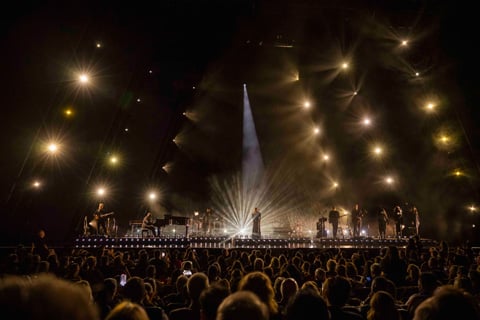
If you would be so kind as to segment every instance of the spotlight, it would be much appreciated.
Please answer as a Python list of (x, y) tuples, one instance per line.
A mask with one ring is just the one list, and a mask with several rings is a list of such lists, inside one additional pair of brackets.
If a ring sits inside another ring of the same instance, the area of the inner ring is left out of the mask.
[(53, 154), (57, 152), (58, 150), (58, 145), (54, 143), (50, 143), (47, 148), (49, 152)]
[(81, 74), (79, 77), (79, 81), (82, 83), (88, 83), (89, 81), (89, 77), (85, 74)]

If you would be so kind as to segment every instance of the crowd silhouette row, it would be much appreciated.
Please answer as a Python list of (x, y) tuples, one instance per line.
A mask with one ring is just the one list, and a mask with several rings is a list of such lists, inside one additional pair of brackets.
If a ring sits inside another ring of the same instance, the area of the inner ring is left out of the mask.
[(392, 246), (380, 249), (212, 249), (201, 248), (168, 249), (152, 248), (124, 249), (103, 248), (89, 249), (70, 248), (41, 250), (38, 246), (28, 247), (21, 245), (4, 255), (1, 262), (0, 301), (3, 314), (6, 318), (25, 319), (71, 319), (118, 320), (122, 319), (153, 320), (211, 319), (224, 320), (246, 319), (250, 320), (331, 319), (405, 320), (446, 319), (480, 319), (480, 255), (468, 247), (449, 247), (446, 242), (440, 242), (438, 246), (423, 248), (417, 237), (412, 237), (405, 248)]

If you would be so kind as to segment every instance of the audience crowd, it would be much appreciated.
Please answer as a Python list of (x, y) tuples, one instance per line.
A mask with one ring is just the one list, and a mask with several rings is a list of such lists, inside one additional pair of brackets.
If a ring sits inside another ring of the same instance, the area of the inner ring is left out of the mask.
[(233, 320), (240, 319), (257, 320), (329, 319), (388, 320), (425, 320), (461, 318), (467, 320), (480, 320), (480, 255), (467, 246), (451, 247), (444, 241), (435, 246), (423, 248), (418, 238), (412, 237), (406, 247), (391, 246), (379, 249), (276, 249), (138, 248), (134, 249), (102, 248), (88, 249), (78, 248), (50, 249), (47, 255), (21, 245), (3, 255), (0, 266), (0, 305), (5, 317), (19, 319), (164, 320)]

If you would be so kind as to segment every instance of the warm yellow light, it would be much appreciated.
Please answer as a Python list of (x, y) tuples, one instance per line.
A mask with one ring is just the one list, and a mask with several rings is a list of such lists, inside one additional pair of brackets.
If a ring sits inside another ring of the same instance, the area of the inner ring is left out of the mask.
[(469, 207), (470, 212), (471, 211), (472, 212), (476, 211), (476, 207), (472, 205)]
[(433, 111), (435, 109), (435, 105), (433, 103), (429, 103), (426, 105), (426, 109), (430, 111)]
[(364, 121), (362, 121), (365, 126), (369, 126), (371, 123), (371, 122), (370, 118), (367, 117), (362, 120)]
[(157, 196), (156, 193), (152, 192), (150, 192), (148, 196), (150, 200), (155, 200)]
[(106, 190), (103, 188), (98, 188), (97, 191), (97, 195), (102, 196), (106, 193)]
[(419, 72), (415, 72), (415, 76), (417, 77), (421, 74)]
[(114, 164), (118, 163), (118, 158), (116, 156), (112, 156), (111, 158), (110, 156), (110, 161), (113, 165)]
[(97, 43), (96, 46), (98, 48), (102, 47), (101, 46), (101, 43)]
[(47, 148), (50, 153), (56, 153), (58, 150), (58, 146), (54, 143), (50, 143)]
[(450, 140), (449, 139), (447, 136), (441, 136), (440, 140), (441, 140), (442, 143), (446, 143)]
[(376, 147), (374, 148), (374, 152), (377, 156), (378, 155), (382, 154), (383, 151), (381, 147)]
[(455, 176), (459, 176), (463, 173), (459, 170), (455, 170), (454, 173)]
[(402, 46), (406, 46), (408, 43), (408, 41), (407, 40), (403, 40), (401, 43)]
[(330, 158), (328, 154), (324, 154), (326, 155), (323, 155), (323, 159), (324, 161), (328, 161)]
[(317, 127), (315, 127), (314, 130), (314, 134), (317, 135), (320, 133), (320, 129)]
[(87, 83), (89, 81), (89, 77), (85, 74), (83, 74), (79, 76), (79, 81), (82, 83)]
[(32, 185), (34, 186), (32, 187), (39, 188), (41, 186), (41, 182), (37, 180), (35, 181), (34, 181)]
[(347, 69), (349, 66), (349, 64), (347, 63), (342, 63), (342, 67), (343, 69)]
[(73, 110), (68, 108), (68, 110), (67, 108), (64, 112), (67, 117), (72, 116), (73, 114)]
[(387, 184), (392, 184), (394, 182), (393, 178), (389, 177), (387, 177), (386, 176), (385, 181)]
[(308, 109), (309, 107), (310, 109), (311, 103), (309, 101), (305, 101), (303, 105), (304, 107)]
[(333, 185), (334, 188), (336, 188), (340, 185), (336, 182), (334, 182)]

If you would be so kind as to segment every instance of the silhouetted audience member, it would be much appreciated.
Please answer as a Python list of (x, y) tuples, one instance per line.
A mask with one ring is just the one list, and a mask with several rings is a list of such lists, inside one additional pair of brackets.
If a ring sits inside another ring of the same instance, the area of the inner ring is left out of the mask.
[(96, 302), (99, 307), (101, 319), (104, 319), (110, 312), (119, 302), (117, 294), (118, 288), (117, 280), (113, 278), (104, 278), (104, 284), (99, 293), (97, 297)]
[(385, 291), (377, 291), (372, 297), (370, 303), (370, 308), (367, 314), (367, 320), (400, 320), (400, 314), (395, 303), (395, 301), (391, 294)]
[(409, 297), (405, 303), (405, 307), (406, 307), (410, 315), (413, 316), (416, 308), (425, 300), (432, 296), (435, 290), (439, 285), (437, 279), (433, 273), (429, 272), (421, 272), (418, 282), (418, 292), (413, 294)]
[(281, 293), (281, 285), (282, 283), (286, 278), (282, 276), (277, 276), (273, 282), (274, 296), (275, 301), (280, 302), (282, 298)]
[(404, 285), (403, 284), (405, 280), (406, 276), (407, 264), (405, 260), (400, 257), (399, 251), (396, 246), (388, 246), (385, 257), (381, 261), (380, 263), (383, 275), (394, 282), (396, 286)]
[(85, 280), (80, 280), (74, 283), (79, 286), (83, 289), (84, 293), (93, 304), (94, 300), (92, 289), (91, 286), (89, 282)]
[(419, 267), (415, 264), (411, 263), (407, 266), (407, 274), (404, 285), (409, 286), (417, 286), (420, 276), (421, 272)]
[(317, 293), (321, 295), (321, 292), (316, 282), (312, 280), (313, 281), (308, 281), (304, 282), (300, 288), (300, 290), (308, 289), (316, 291)]
[(268, 307), (260, 299), (256, 294), (250, 291), (238, 291), (225, 298), (218, 308), (216, 320), (269, 320), (269, 314)]
[(201, 308), (199, 299), (201, 294), (204, 289), (208, 288), (209, 284), (208, 278), (206, 274), (201, 272), (197, 272), (190, 276), (187, 283), (187, 291), (189, 299), (189, 305), (185, 307), (171, 310), (169, 314), (170, 320), (195, 320), (200, 319), (200, 312)]
[(322, 285), (326, 279), (326, 270), (325, 270), (322, 268), (316, 268), (314, 274), (314, 280), (317, 285), (318, 289), (322, 287)]
[(152, 319), (159, 319), (168, 320), (168, 316), (162, 308), (157, 306), (146, 305), (145, 300), (147, 296), (147, 292), (145, 286), (144, 280), (138, 276), (134, 276), (129, 278), (123, 288), (123, 296), (125, 299), (140, 305), (144, 308), (148, 315)]
[(457, 289), (450, 285), (445, 285), (435, 290), (434, 295), (421, 303), (416, 309), (413, 320), (449, 320), (453, 319), (472, 320), (476, 320), (480, 319), (480, 312), (478, 303), (474, 300), (472, 296)]
[(285, 308), (289, 301), (289, 299), (295, 295), (299, 289), (299, 287), (297, 281), (293, 278), (287, 278), (282, 281), (280, 288), (281, 295), (281, 299), (279, 303), (278, 304), (282, 311)]
[(105, 320), (151, 320), (147, 314), (144, 308), (139, 304), (128, 301), (123, 301), (117, 305), (110, 311)]
[(299, 290), (292, 298), (287, 305), (285, 309), (284, 316), (284, 320), (299, 320), (297, 319), (306, 320), (326, 320), (330, 319), (330, 314), (327, 305), (326, 301), (322, 298), (318, 290), (316, 291), (308, 288)]
[(348, 319), (362, 320), (363, 318), (360, 314), (344, 309), (345, 306), (350, 297), (351, 289), (351, 285), (349, 281), (344, 277), (338, 276), (334, 276), (336, 277), (331, 277), (326, 280), (323, 286), (323, 295), (326, 299), (328, 303), (328, 307), (332, 320), (341, 319), (343, 320)]
[(215, 320), (217, 312), (219, 306), (223, 301), (224, 299), (230, 295), (230, 290), (224, 286), (219, 284), (214, 284), (203, 290), (200, 296), (201, 320)]
[(239, 290), (244, 290), (251, 291), (257, 295), (263, 303), (267, 305), (269, 313), (270, 320), (275, 319), (281, 319), (281, 314), (279, 310), (278, 304), (275, 299), (275, 295), (273, 287), (270, 278), (262, 272), (250, 272), (243, 277), (239, 285)]
[(32, 320), (68, 319), (75, 320), (96, 320), (100, 318), (96, 307), (89, 298), (82, 287), (74, 283), (61, 279), (49, 274), (42, 274), (37, 277), (32, 279), (15, 276), (7, 276), (0, 279), (0, 307), (3, 319)]
[(165, 306), (166, 311), (169, 312), (174, 309), (180, 308), (182, 307), (186, 307), (187, 302), (188, 298), (187, 287), (188, 277), (182, 274), (177, 277), (175, 283), (175, 291), (165, 296), (163, 299)]

